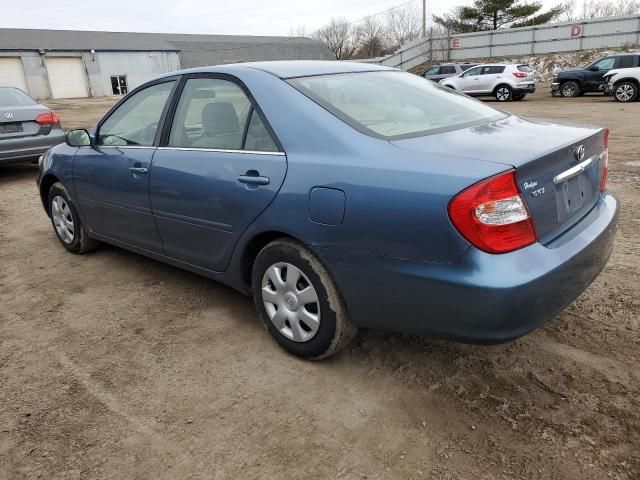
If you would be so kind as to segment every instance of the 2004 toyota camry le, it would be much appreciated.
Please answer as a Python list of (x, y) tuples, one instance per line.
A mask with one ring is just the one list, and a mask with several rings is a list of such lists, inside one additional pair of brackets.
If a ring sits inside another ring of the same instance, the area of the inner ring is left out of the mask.
[(611, 254), (617, 222), (618, 201), (607, 191), (608, 130), (599, 127), (558, 125), (511, 115), (411, 74), (384, 67), (356, 63), (295, 61), (239, 64), (184, 70), (152, 80), (134, 90), (113, 107), (92, 131), (69, 131), (66, 144), (52, 148), (42, 158), (37, 181), (45, 210), (63, 247), (72, 253), (85, 253), (103, 241), (209, 277), (252, 296), (259, 316), (279, 345), (305, 358), (324, 358), (343, 348), (361, 327), (416, 333), (470, 342), (495, 343), (522, 336), (558, 313), (585, 290), (603, 268)]

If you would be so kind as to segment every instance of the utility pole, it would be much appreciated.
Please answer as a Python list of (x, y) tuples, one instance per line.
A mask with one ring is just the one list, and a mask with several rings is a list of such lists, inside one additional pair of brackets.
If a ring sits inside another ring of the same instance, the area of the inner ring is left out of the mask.
[(423, 0), (422, 5), (422, 37), (426, 39), (426, 0)]

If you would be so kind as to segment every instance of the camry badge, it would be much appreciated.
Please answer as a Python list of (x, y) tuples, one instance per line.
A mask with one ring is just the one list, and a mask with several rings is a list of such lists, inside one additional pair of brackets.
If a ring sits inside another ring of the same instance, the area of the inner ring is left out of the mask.
[(14, 114), (10, 112), (6, 112), (5, 114), (4, 112), (4, 117), (8, 119), (12, 119), (14, 116)]
[(579, 145), (574, 151), (574, 156), (577, 161), (580, 162), (584, 159), (585, 153), (585, 149), (584, 145)]

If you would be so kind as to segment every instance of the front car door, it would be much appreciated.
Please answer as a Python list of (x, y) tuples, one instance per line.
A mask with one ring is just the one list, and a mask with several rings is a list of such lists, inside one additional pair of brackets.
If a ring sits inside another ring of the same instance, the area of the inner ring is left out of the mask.
[(284, 179), (287, 167), (286, 157), (258, 106), (243, 85), (236, 79), (227, 75), (199, 74), (186, 77), (182, 84), (180, 97), (174, 101), (172, 120), (166, 127), (160, 147), (153, 158), (150, 186), (151, 205), (167, 256), (211, 271), (223, 271), (240, 236), (250, 224), (273, 200)]
[(130, 245), (156, 252), (162, 252), (161, 243), (150, 208), (149, 193), (149, 171), (155, 148), (155, 142), (173, 90), (177, 84), (176, 78), (164, 80), (146, 87), (125, 98), (97, 127), (94, 146), (78, 148), (74, 162), (74, 180), (80, 206), (85, 222), (93, 232)]
[(463, 74), (455, 80), (458, 86), (456, 89), (465, 93), (475, 93), (479, 91), (480, 79), (482, 72), (483, 66), (478, 66), (469, 69)]
[[(603, 78), (606, 72), (614, 68), (618, 57), (606, 57), (599, 60), (590, 66), (585, 73), (585, 90), (590, 91), (597, 91), (602, 90), (602, 86), (604, 85)], [(595, 66), (595, 70), (591, 68)]]

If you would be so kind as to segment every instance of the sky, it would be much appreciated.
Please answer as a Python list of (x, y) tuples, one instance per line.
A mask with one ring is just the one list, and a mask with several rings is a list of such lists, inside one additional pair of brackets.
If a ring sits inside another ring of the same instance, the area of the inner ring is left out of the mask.
[[(305, 26), (308, 32), (315, 30), (333, 17), (345, 17), (351, 21), (380, 12), (405, 2), (406, 0), (204, 0), (163, 1), (159, 0), (133, 0), (121, 2), (110, 0), (29, 0), (22, 6), (21, 2), (1, 0), (0, 28), (32, 28), (145, 32), (262, 35), (287, 35), (301, 26)], [(471, 3), (471, 0), (427, 0), (427, 14), (441, 14), (458, 5)], [(546, 5), (553, 5), (556, 0), (543, 0)], [(422, 0), (413, 0), (415, 5), (421, 8)]]

